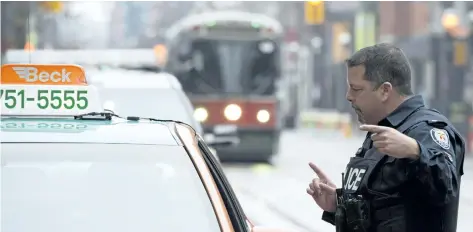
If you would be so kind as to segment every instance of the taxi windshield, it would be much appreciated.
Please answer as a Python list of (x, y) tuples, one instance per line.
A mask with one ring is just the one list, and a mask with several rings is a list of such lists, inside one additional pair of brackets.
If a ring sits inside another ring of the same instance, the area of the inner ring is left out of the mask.
[(207, 232), (220, 231), (219, 225), (206, 191), (192, 162), (182, 147), (121, 144), (21, 144), (23, 145), (2, 143), (2, 229), (6, 231), (76, 232), (93, 231), (111, 231), (115, 232), (136, 231), (144, 232), (159, 231), (198, 231)]

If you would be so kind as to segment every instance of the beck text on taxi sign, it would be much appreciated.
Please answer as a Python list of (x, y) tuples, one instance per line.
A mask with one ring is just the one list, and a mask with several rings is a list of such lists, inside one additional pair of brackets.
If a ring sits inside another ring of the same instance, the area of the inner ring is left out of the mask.
[(74, 65), (43, 65), (21, 64), (8, 64), (1, 67), (1, 84), (40, 85), (87, 85), (84, 73), (85, 73), (82, 67)]
[(70, 116), (97, 111), (102, 111), (101, 104), (97, 90), (92, 86), (88, 85), (85, 73), (82, 67), (75, 65), (46, 65), (18, 64), (12, 65), (10, 64), (2, 66), (0, 94), (1, 115), (40, 116)]

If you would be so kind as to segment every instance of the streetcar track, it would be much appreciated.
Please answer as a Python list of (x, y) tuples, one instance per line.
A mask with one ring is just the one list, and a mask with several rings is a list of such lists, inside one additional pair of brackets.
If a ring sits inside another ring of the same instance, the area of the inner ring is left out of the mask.
[(309, 232), (322, 232), (313, 229), (296, 219), (296, 217), (284, 212), (284, 210), (280, 210), (276, 205), (252, 192), (252, 191), (241, 186), (238, 186), (238, 192), (254, 199), (254, 200), (259, 202), (265, 205), (265, 207), (273, 212), (278, 216), (286, 220), (292, 224), (303, 230), (303, 231), (298, 230), (298, 232), (304, 232), (302, 231)]

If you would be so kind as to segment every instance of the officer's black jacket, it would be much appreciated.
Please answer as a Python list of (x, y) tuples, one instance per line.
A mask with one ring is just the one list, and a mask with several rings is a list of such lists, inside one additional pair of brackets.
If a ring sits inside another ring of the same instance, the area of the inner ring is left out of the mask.
[[(399, 129), (402, 125), (413, 120), (427, 118), (411, 127), (405, 134), (417, 140), (420, 150), (420, 156), (418, 160), (398, 159), (386, 156), (377, 170), (371, 173), (370, 184), (372, 189), (385, 194), (383, 197), (377, 196), (368, 196), (367, 199), (375, 199), (370, 201), (377, 201), (377, 206), (370, 205), (372, 226), (370, 231), (383, 232), (452, 232), (456, 231), (457, 218), (461, 176), (463, 175), (463, 165), (465, 149), (464, 140), (448, 120), (441, 114), (425, 107), (422, 97), (417, 95), (408, 99), (377, 125)], [(447, 131), (449, 144), (440, 142), (433, 133), (440, 130)], [(334, 225), (334, 213), (324, 212), (322, 219)], [(362, 146), (367, 150), (373, 149), (369, 132)], [(356, 153), (359, 157), (365, 155)]]

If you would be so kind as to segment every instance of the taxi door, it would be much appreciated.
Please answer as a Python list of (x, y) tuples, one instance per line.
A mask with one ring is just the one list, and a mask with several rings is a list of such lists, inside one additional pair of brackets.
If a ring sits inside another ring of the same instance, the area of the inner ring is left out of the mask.
[(229, 182), (226, 178), (222, 169), (219, 163), (212, 154), (212, 153), (205, 144), (202, 138), (198, 138), (198, 146), (209, 169), (224, 201), (229, 215), (236, 215), (230, 218), (235, 231), (252, 231), (252, 224), (248, 220), (244, 213), (242, 208), (237, 199), (236, 195), (231, 187)]

